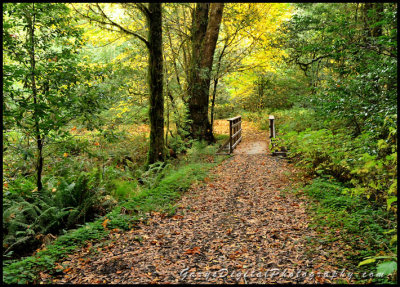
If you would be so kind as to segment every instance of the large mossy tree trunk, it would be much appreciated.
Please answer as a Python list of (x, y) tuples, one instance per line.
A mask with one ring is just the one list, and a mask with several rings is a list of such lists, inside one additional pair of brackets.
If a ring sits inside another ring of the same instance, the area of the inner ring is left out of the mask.
[(205, 140), (210, 143), (215, 141), (212, 131), (212, 128), (208, 116), (209, 92), (213, 59), (219, 32), (224, 3), (214, 3), (210, 5), (209, 3), (197, 3), (194, 11), (192, 25), (192, 54), (189, 73), (189, 83), (188, 87), (189, 101), (189, 115), (191, 122), (191, 135), (194, 139)]
[(163, 65), (162, 42), (162, 12), (161, 3), (149, 3), (149, 9), (148, 24), (149, 28), (148, 33), (149, 61), (149, 72), (148, 72), (150, 92), (150, 108), (149, 113), (151, 130), (150, 133), (150, 145), (148, 159), (148, 163), (151, 164), (158, 161), (164, 161), (164, 109), (163, 86)]

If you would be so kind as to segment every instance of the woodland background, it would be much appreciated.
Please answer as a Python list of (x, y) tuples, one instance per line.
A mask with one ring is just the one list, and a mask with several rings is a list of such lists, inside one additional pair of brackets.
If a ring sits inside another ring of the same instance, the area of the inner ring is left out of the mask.
[[(275, 144), (289, 148), (289, 157), (302, 171), (307, 182), (306, 193), (319, 202), (314, 217), (316, 226), (340, 227), (347, 232), (340, 238), (360, 252), (353, 260), (367, 270), (378, 270), (394, 275), (397, 270), (397, 3), (256, 3), (196, 4), (192, 3), (142, 4), (103, 4), (5, 3), (3, 7), (3, 229), (4, 282), (34, 282), (39, 269), (51, 269), (54, 261), (88, 240), (100, 239), (110, 228), (127, 229), (153, 209), (174, 213), (173, 201), (196, 180), (203, 178), (208, 170), (224, 159), (214, 155), (218, 147), (227, 137), (220, 120), (241, 114), (245, 121), (253, 121), (262, 129), (268, 129), (268, 115), (273, 114), (276, 119), (278, 137)], [(389, 283), (396, 275), (382, 280)]]

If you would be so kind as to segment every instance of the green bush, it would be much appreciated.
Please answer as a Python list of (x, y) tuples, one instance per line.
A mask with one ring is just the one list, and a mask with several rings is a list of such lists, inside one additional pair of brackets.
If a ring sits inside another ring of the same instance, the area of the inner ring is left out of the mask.
[[(391, 118), (387, 117), (387, 138), (376, 140), (376, 135), (368, 132), (364, 132), (355, 137), (347, 130), (339, 126), (332, 127), (333, 123), (320, 122), (312, 110), (298, 108), (290, 110), (275, 112), (277, 138), (273, 141), (276, 149), (283, 147), (289, 150), (288, 156), (298, 166), (309, 175), (331, 175), (342, 182), (346, 182), (350, 184), (349, 192), (386, 203), (388, 200), (388, 208), (392, 207), (396, 210), (395, 203), (397, 199), (395, 190), (397, 186), (397, 143), (396, 136), (397, 130)], [(262, 116), (261, 125), (267, 121), (267, 116)]]

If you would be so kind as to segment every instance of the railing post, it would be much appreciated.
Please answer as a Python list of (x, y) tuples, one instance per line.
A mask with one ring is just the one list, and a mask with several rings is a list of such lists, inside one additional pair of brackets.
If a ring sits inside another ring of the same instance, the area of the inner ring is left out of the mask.
[(233, 142), (233, 138), (232, 140), (233, 133), (232, 126), (232, 122), (230, 119), (229, 124), (230, 135), (229, 148), (231, 154), (233, 151), (233, 146), (232, 148)]
[(240, 119), (239, 130), (240, 130), (239, 137), (237, 138), (241, 139), (242, 135), (241, 136), (242, 131), (241, 128), (241, 124), (242, 120), (241, 122), (241, 116), (240, 118), (239, 121)]
[(269, 116), (270, 126), (270, 138), (275, 138), (276, 134), (275, 133), (275, 125), (274, 121), (275, 119), (273, 115), (271, 115)]

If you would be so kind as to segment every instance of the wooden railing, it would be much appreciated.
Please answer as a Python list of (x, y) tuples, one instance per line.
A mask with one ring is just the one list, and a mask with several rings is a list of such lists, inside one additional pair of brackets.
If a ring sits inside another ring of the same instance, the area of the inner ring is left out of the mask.
[(240, 142), (242, 138), (241, 131), (242, 131), (241, 126), (241, 116), (239, 116), (232, 118), (228, 119), (229, 123), (230, 136), (229, 147), (229, 152), (232, 153), (234, 148), (236, 147), (239, 142), (240, 144)]
[(221, 154), (222, 150), (226, 149), (226, 147), (229, 151), (229, 154), (233, 152), (234, 148), (241, 142), (242, 138), (241, 117), (242, 116), (239, 116), (228, 119), (229, 123), (229, 138), (220, 148), (217, 152), (217, 154)]

